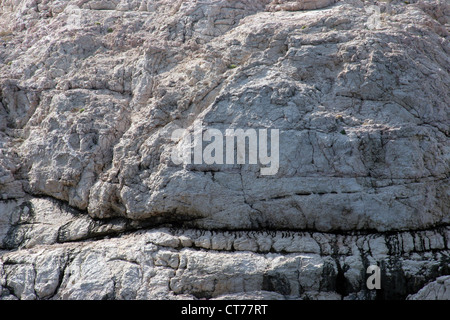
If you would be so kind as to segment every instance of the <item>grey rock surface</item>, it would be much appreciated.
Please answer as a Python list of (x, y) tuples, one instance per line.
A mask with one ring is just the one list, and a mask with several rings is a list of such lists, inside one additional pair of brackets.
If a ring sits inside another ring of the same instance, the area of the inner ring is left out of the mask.
[[(449, 254), (450, 232), (450, 68), (450, 4), (445, 0), (393, 1), (383, 2), (348, 0), (232, 0), (200, 1), (156, 0), (74, 1), (19, 0), (0, 2), (0, 251), (0, 299), (378, 299), (448, 299)], [(279, 129), (279, 170), (274, 176), (260, 174), (261, 165), (174, 164), (170, 156), (181, 145), (170, 138), (175, 129), (183, 128), (192, 131), (199, 120), (209, 128)], [(366, 289), (366, 267), (377, 263), (382, 272), (383, 291)]]
[(438, 278), (434, 281), (427, 285), (417, 293), (408, 297), (409, 300), (450, 300), (450, 276), (443, 276)]
[(450, 239), (450, 227), (418, 232), (405, 232), (388, 235), (370, 234), (339, 235), (316, 232), (272, 231), (214, 231), (193, 229), (157, 228), (131, 232), (117, 237), (99, 239), (95, 241), (65, 241), (60, 239), (33, 246), (28, 242), (25, 248), (4, 253), (0, 260), (0, 276), (4, 298), (37, 299), (191, 299), (204, 298), (227, 299), (370, 299), (375, 297), (374, 292), (367, 289), (365, 271), (367, 266), (378, 263), (383, 271), (383, 293), (385, 298), (396, 299), (415, 291), (447, 269), (450, 262), (447, 244)]

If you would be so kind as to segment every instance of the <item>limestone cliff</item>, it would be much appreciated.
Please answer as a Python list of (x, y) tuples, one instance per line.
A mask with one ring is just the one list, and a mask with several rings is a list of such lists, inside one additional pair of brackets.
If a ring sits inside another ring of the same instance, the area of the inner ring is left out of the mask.
[[(0, 1), (0, 299), (236, 299), (449, 299), (450, 249), (450, 41), (450, 3), (444, 0), (395, 1), (323, 0), (72, 0), (68, 1), (10, 0)], [(172, 155), (183, 146), (171, 133), (181, 128), (186, 135), (196, 131), (196, 122), (224, 133), (228, 129), (279, 130), (279, 164), (274, 175), (261, 174), (262, 164), (174, 163)], [(368, 290), (366, 268), (371, 265), (380, 266), (382, 290)]]

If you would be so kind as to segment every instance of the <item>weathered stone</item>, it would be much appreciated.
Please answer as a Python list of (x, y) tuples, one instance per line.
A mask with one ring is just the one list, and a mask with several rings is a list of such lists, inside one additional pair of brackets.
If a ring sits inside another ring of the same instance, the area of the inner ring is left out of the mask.
[[(32, 1), (1, 1), (0, 7), (0, 299), (394, 299), (448, 299), (450, 220), (449, 68), (449, 36), (450, 4), (444, 0), (394, 1), (383, 2), (351, 0), (224, 0), (214, 1), (142, 0)], [(175, 164), (170, 156), (183, 145), (170, 137), (176, 128), (194, 130), (199, 120), (205, 127), (217, 129), (279, 129), (279, 168), (275, 175), (262, 175), (260, 164)], [(383, 291), (367, 290), (367, 266), (381, 267)]]
[(450, 300), (450, 276), (444, 276), (438, 278), (434, 281), (428, 284), (417, 293), (412, 295), (408, 296), (408, 300)]

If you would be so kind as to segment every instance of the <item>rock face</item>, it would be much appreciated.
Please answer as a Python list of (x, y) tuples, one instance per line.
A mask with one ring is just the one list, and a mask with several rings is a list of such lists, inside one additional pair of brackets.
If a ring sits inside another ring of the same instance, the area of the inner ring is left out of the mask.
[(409, 296), (408, 299), (413, 300), (450, 300), (450, 277), (448, 276), (438, 277), (437, 280), (427, 285), (416, 294)]
[[(0, 251), (0, 299), (190, 299), (203, 298), (226, 299), (448, 299), (448, 281), (441, 277), (450, 274), (450, 140), (450, 45), (449, 40), (450, 4), (443, 0), (376, 2), (320, 0), (234, 0), (200, 1), (193, 0), (49, 1), (24, 0), (0, 2)], [(227, 129), (279, 130), (279, 162), (275, 175), (262, 175), (263, 164), (174, 163), (172, 154), (182, 149), (185, 138), (196, 132), (196, 122), (225, 133)], [(366, 268), (377, 264), (381, 270), (381, 290), (368, 290)], [(178, 140), (172, 139), (175, 129), (186, 129)]]

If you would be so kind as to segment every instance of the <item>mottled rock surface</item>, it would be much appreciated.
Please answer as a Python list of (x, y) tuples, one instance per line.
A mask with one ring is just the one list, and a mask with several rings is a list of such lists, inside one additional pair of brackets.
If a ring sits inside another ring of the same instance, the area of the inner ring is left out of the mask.
[[(65, 1), (13, 0), (0, 2), (0, 299), (406, 299), (448, 299), (450, 266), (450, 114), (450, 4), (444, 0), (395, 1), (321, 0), (219, 0), (215, 1), (177, 0), (76, 0)], [(279, 129), (279, 169), (275, 175), (261, 175), (261, 165), (173, 164), (170, 154), (181, 145), (171, 139), (171, 133), (180, 127), (192, 131), (198, 120), (210, 128)], [(366, 288), (367, 266), (376, 264), (381, 267), (381, 291)]]
[(408, 297), (409, 300), (450, 300), (450, 276), (444, 276), (437, 278), (437, 280), (427, 285), (417, 293)]

